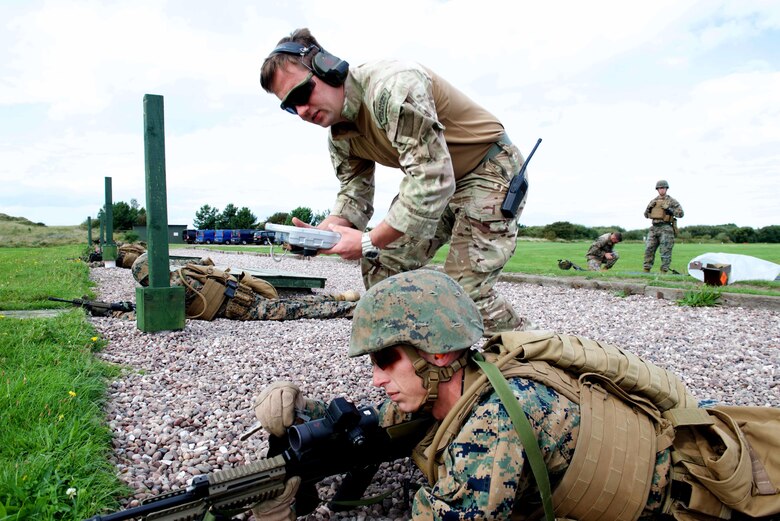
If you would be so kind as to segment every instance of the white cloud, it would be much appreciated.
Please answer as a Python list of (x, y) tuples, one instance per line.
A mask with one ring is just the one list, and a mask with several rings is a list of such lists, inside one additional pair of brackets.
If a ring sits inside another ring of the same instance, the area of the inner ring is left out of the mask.
[[(0, 37), (0, 117), (20, 124), (0, 130), (0, 181), (7, 187), (0, 195), (0, 211), (51, 224), (77, 224), (102, 204), (104, 176), (112, 176), (115, 201), (135, 198), (145, 206), (142, 97), (146, 92), (165, 95), (166, 153), (169, 223), (189, 223), (202, 204), (248, 206), (259, 218), (302, 205), (321, 211), (332, 205), (337, 188), (325, 146), (325, 132), (281, 112), (275, 99), (261, 91), (257, 77), (260, 61), (280, 37), (301, 26), (309, 26), (326, 48), (355, 64), (382, 56), (412, 59), (430, 66), (501, 118), (513, 139), (526, 154), (538, 136), (545, 139), (530, 166), (531, 192), (523, 222), (536, 225), (563, 219), (589, 225), (617, 224), (630, 228), (646, 226), (641, 214), (658, 178), (668, 178), (687, 213), (684, 224), (733, 222), (755, 226), (777, 224), (778, 152), (780, 75), (776, 56), (766, 46), (778, 42), (780, 7), (774, 2), (678, 1), (627, 3), (616, 0), (596, 2), (489, 2), (477, 10), (470, 1), (401, 0), (378, 14), (357, 0), (324, 2), (293, 1), (271, 6), (238, 1), (221, 6), (205, 1), (112, 3), (64, 0), (0, 6), (5, 25)], [(380, 168), (375, 224), (396, 192), (401, 174)]]

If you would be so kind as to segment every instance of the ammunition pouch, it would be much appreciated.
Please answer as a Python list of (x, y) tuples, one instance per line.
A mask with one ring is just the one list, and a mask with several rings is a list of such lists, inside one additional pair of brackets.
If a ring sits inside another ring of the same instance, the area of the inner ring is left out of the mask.
[(242, 320), (248, 320), (250, 317), (249, 311), (253, 305), (255, 300), (254, 294), (251, 288), (243, 283), (239, 282), (234, 295), (229, 301), (225, 310), (225, 317), (229, 319)]
[(780, 513), (780, 457), (776, 448), (777, 434), (780, 430), (780, 409), (767, 407), (751, 407), (717, 406), (710, 409), (674, 409), (663, 413), (676, 429), (672, 453), (672, 491), (664, 506), (664, 512), (680, 520), (709, 519), (730, 519), (737, 512), (753, 517), (773, 516)]

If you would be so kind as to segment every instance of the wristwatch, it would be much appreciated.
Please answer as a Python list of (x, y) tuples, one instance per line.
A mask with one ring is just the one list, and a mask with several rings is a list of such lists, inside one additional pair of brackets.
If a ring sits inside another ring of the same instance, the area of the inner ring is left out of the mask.
[(380, 252), (379, 248), (373, 245), (369, 233), (365, 232), (362, 236), (362, 254), (364, 258), (369, 259), (374, 259), (378, 257)]

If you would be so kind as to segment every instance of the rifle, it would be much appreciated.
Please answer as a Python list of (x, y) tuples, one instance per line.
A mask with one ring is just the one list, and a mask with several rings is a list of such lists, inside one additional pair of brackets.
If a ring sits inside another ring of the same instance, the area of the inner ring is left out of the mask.
[(129, 301), (115, 302), (91, 301), (84, 298), (71, 300), (54, 297), (47, 297), (51, 301), (66, 302), (85, 309), (93, 316), (98, 317), (104, 317), (111, 316), (112, 311), (128, 312), (135, 311), (136, 307), (134, 303)]
[(521, 203), (528, 189), (528, 182), (525, 173), (528, 164), (542, 140), (543, 139), (539, 138), (528, 157), (523, 164), (519, 172), (514, 176), (510, 182), (509, 188), (501, 207), (501, 213), (506, 218), (514, 218)]
[(290, 427), (283, 438), (270, 436), (268, 456), (260, 461), (195, 477), (187, 488), (153, 497), (137, 507), (105, 515), (96, 515), (86, 521), (120, 521), (130, 519), (176, 521), (212, 519), (219, 521), (231, 519), (261, 502), (274, 498), (283, 492), (286, 479), (293, 476), (301, 476), (301, 484), (295, 500), (296, 515), (301, 516), (314, 511), (321, 501), (314, 485), (326, 477), (347, 473), (330, 505), (333, 510), (345, 510), (349, 508), (345, 503), (359, 499), (367, 488), (380, 463), (406, 457), (423, 436), (433, 421), (429, 418), (420, 418), (385, 428), (378, 427), (378, 412), (372, 407), (359, 408), (342, 397), (331, 400), (324, 418), (310, 421)]

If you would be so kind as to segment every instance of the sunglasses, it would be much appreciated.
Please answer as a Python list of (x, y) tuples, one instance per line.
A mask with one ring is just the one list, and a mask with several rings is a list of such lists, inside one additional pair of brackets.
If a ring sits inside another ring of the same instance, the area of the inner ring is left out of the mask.
[(297, 107), (308, 103), (316, 84), (313, 80), (313, 73), (309, 72), (307, 76), (299, 83), (292, 88), (281, 102), (280, 108), (292, 114), (297, 115)]
[(371, 362), (383, 371), (396, 362), (401, 358), (400, 351), (398, 348), (386, 348), (370, 354)]

